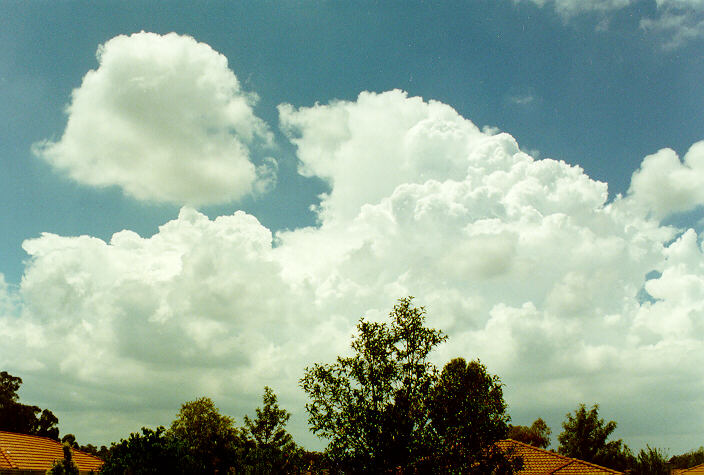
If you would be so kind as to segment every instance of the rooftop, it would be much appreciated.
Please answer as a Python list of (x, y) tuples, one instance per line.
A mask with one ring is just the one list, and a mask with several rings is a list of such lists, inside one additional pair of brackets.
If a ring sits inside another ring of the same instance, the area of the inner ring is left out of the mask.
[[(0, 431), (0, 471), (14, 470), (33, 471), (45, 471), (52, 467), (54, 460), (63, 460), (63, 451), (62, 444), (55, 440), (44, 437), (10, 432)], [(73, 460), (81, 473), (98, 472), (103, 463), (101, 459), (92, 455), (72, 448)]]
[(513, 450), (513, 455), (522, 457), (523, 461), (523, 468), (516, 473), (519, 475), (545, 475), (549, 474), (562, 475), (619, 475), (622, 473), (611, 469), (577, 459), (564, 456), (551, 451), (542, 449), (520, 442), (509, 439), (497, 442), (497, 444), (502, 450), (507, 451)]
[(672, 475), (704, 475), (704, 464), (700, 464), (686, 469), (672, 469)]

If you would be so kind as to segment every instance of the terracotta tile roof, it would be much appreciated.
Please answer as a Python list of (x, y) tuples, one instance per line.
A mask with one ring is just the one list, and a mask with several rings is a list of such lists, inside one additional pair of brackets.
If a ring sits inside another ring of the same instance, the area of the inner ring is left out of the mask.
[(700, 464), (686, 469), (672, 469), (672, 475), (699, 475), (704, 474), (704, 464)]
[(511, 450), (514, 455), (522, 457), (523, 461), (523, 468), (516, 473), (519, 475), (546, 475), (550, 474), (561, 475), (607, 475), (622, 474), (620, 472), (594, 464), (580, 460), (560, 455), (554, 452), (542, 449), (510, 439), (506, 439), (496, 443), (502, 450), (507, 451)]
[[(44, 437), (0, 431), (0, 469), (37, 470), (45, 471), (50, 468), (55, 460), (63, 459), (63, 448), (60, 442)], [(100, 459), (90, 454), (78, 450), (72, 449), (73, 459), (81, 472), (98, 471), (104, 462)]]

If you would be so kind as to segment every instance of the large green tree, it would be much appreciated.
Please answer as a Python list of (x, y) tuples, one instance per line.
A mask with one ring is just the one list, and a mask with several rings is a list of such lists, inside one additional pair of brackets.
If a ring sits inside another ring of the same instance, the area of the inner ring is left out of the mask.
[(502, 385), (498, 377), (488, 373), (485, 366), (479, 360), (467, 362), (462, 358), (456, 358), (446, 364), (431, 392), (429, 417), (431, 421), (433, 454), (430, 458), (434, 468), (444, 473), (511, 473), (513, 469), (520, 467), (520, 462), (511, 460), (494, 443), (507, 437), (508, 431), (508, 422), (510, 418), (506, 411), (507, 406), (503, 398)]
[[(382, 473), (400, 468), (404, 470), (446, 470), (471, 466), (473, 471), (512, 470), (493, 448), (493, 442), (504, 436), (507, 430), (505, 409), (499, 379), (488, 374), (479, 362), (466, 363), (462, 358), (451, 361), (441, 375), (429, 359), (430, 352), (446, 338), (441, 331), (425, 327), (425, 308), (412, 306), (412, 296), (398, 301), (386, 322), (369, 322), (361, 320), (352, 341), (353, 356), (339, 357), (334, 364), (317, 364), (306, 369), (300, 384), (311, 400), (306, 406), (311, 430), (316, 434), (330, 440), (325, 453), (337, 467), (349, 472)], [(479, 428), (488, 432), (480, 435), (470, 433)], [(460, 411), (455, 418), (451, 410)]]
[(317, 364), (306, 369), (300, 384), (311, 400), (306, 406), (309, 416), (309, 424), (314, 433), (330, 440), (326, 453), (339, 467), (352, 471), (379, 473), (399, 467), (409, 466), (426, 456), (429, 424), (427, 406), (427, 396), (436, 378), (437, 369), (428, 360), (429, 352), (446, 338), (441, 332), (424, 326), (425, 310), (421, 307), (413, 307), (411, 297), (400, 300), (389, 315), (390, 323), (360, 321), (351, 345), (354, 355), (347, 357), (338, 357), (335, 364)]
[(0, 430), (43, 436), (58, 440), (59, 435), (58, 418), (50, 411), (46, 409), (43, 410), (37, 406), (23, 404), (19, 402), (18, 391), (22, 383), (22, 379), (12, 375), (3, 370), (0, 374)]
[(237, 456), (241, 442), (240, 431), (234, 426), (234, 419), (221, 414), (210, 398), (202, 397), (196, 400), (184, 403), (169, 430), (170, 434), (184, 443), (193, 459), (200, 464), (199, 473), (225, 473), (232, 467), (236, 465)]
[(560, 454), (590, 462), (618, 470), (623, 470), (630, 465), (632, 455), (621, 439), (609, 441), (607, 440), (618, 425), (613, 421), (606, 422), (599, 417), (598, 412), (599, 405), (595, 404), (589, 411), (584, 404), (580, 404), (573, 414), (569, 412), (566, 416), (566, 420), (562, 423), (563, 431), (558, 437), (559, 445), (558, 450)]
[(252, 419), (245, 415), (243, 434), (245, 440), (243, 468), (247, 471), (264, 474), (275, 473), (287, 473), (293, 471), (303, 461), (303, 453), (295, 444), (292, 437), (286, 430), (286, 424), (290, 417), (289, 412), (279, 407), (276, 394), (267, 386), (263, 395), (263, 408), (256, 408), (256, 417)]

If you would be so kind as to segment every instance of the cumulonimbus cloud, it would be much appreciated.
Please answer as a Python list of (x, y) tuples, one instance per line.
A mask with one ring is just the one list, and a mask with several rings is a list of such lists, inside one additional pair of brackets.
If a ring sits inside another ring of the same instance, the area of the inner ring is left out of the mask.
[(207, 45), (174, 33), (163, 35), (142, 32), (128, 36), (117, 36), (99, 47), (97, 54), (99, 66), (86, 74), (80, 87), (73, 91), (71, 102), (67, 107), (68, 121), (62, 137), (57, 142), (47, 141), (34, 145), (35, 154), (80, 183), (93, 186), (118, 186), (128, 195), (140, 200), (194, 205), (229, 202), (257, 190), (266, 189), (275, 175), (271, 160), (256, 164), (250, 159), (250, 146), (256, 142), (267, 143), (271, 138), (267, 127), (252, 111), (257, 96), (243, 91), (235, 75), (228, 67), (227, 59)]
[[(252, 216), (239, 212), (212, 220), (189, 207), (147, 239), (125, 230), (107, 242), (91, 237), (64, 237), (48, 234), (23, 243), (30, 257), (19, 292), (21, 316), (0, 318), (4, 348), (0, 363), (64, 386), (72, 397), (52, 396), (63, 422), (77, 424), (118, 407), (129, 416), (82, 436), (92, 440), (113, 440), (145, 424), (168, 423), (179, 402), (203, 394), (211, 395), (226, 412), (236, 415), (251, 410), (264, 384), (274, 387), (293, 414), (291, 429), (307, 444), (303, 396), (296, 384), (305, 366), (345, 352), (358, 317), (381, 318), (399, 297), (412, 295), (429, 310), (429, 324), (444, 329), (451, 339), (436, 355), (439, 364), (455, 356), (478, 357), (503, 378), (513, 418), (521, 424), (542, 416), (554, 425), (580, 402), (600, 402), (604, 411), (619, 410), (620, 433), (629, 443), (657, 445), (668, 437), (701, 434), (702, 422), (679, 409), (704, 404), (700, 373), (704, 335), (704, 255), (695, 230), (683, 232), (660, 224), (653, 212), (648, 175), (658, 171), (661, 158), (646, 158), (629, 195), (609, 202), (606, 184), (591, 179), (579, 168), (554, 159), (537, 160), (521, 151), (510, 134), (486, 134), (447, 105), (394, 92), (360, 94), (358, 99), (298, 108), (281, 106), (281, 124), (296, 146), (302, 174), (322, 177), (332, 188), (319, 205), (320, 225), (272, 234)], [(624, 404), (657, 392), (656, 408), (669, 422), (668, 428), (641, 422), (648, 402)], [(693, 146), (683, 164), (664, 157), (669, 170), (697, 166), (700, 145)], [(682, 201), (654, 209), (658, 216), (704, 198), (688, 194)]]

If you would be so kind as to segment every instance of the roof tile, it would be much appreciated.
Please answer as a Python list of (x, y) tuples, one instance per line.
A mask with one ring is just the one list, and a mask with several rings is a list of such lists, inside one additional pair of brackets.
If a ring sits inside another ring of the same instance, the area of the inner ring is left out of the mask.
[(516, 474), (521, 475), (546, 475), (550, 474), (561, 475), (609, 475), (622, 474), (620, 472), (577, 459), (563, 456), (554, 452), (542, 449), (510, 439), (498, 441), (497, 445), (506, 452), (511, 451), (513, 455), (522, 457), (523, 461), (523, 468)]
[(704, 474), (704, 464), (700, 464), (686, 469), (674, 469), (672, 472), (673, 475), (699, 475)]
[[(60, 442), (45, 437), (0, 431), (0, 468), (11, 468), (23, 470), (48, 470), (53, 465), (54, 461), (63, 459), (63, 448)], [(101, 459), (90, 454), (72, 448), (73, 460), (81, 472), (98, 471), (103, 463)]]

